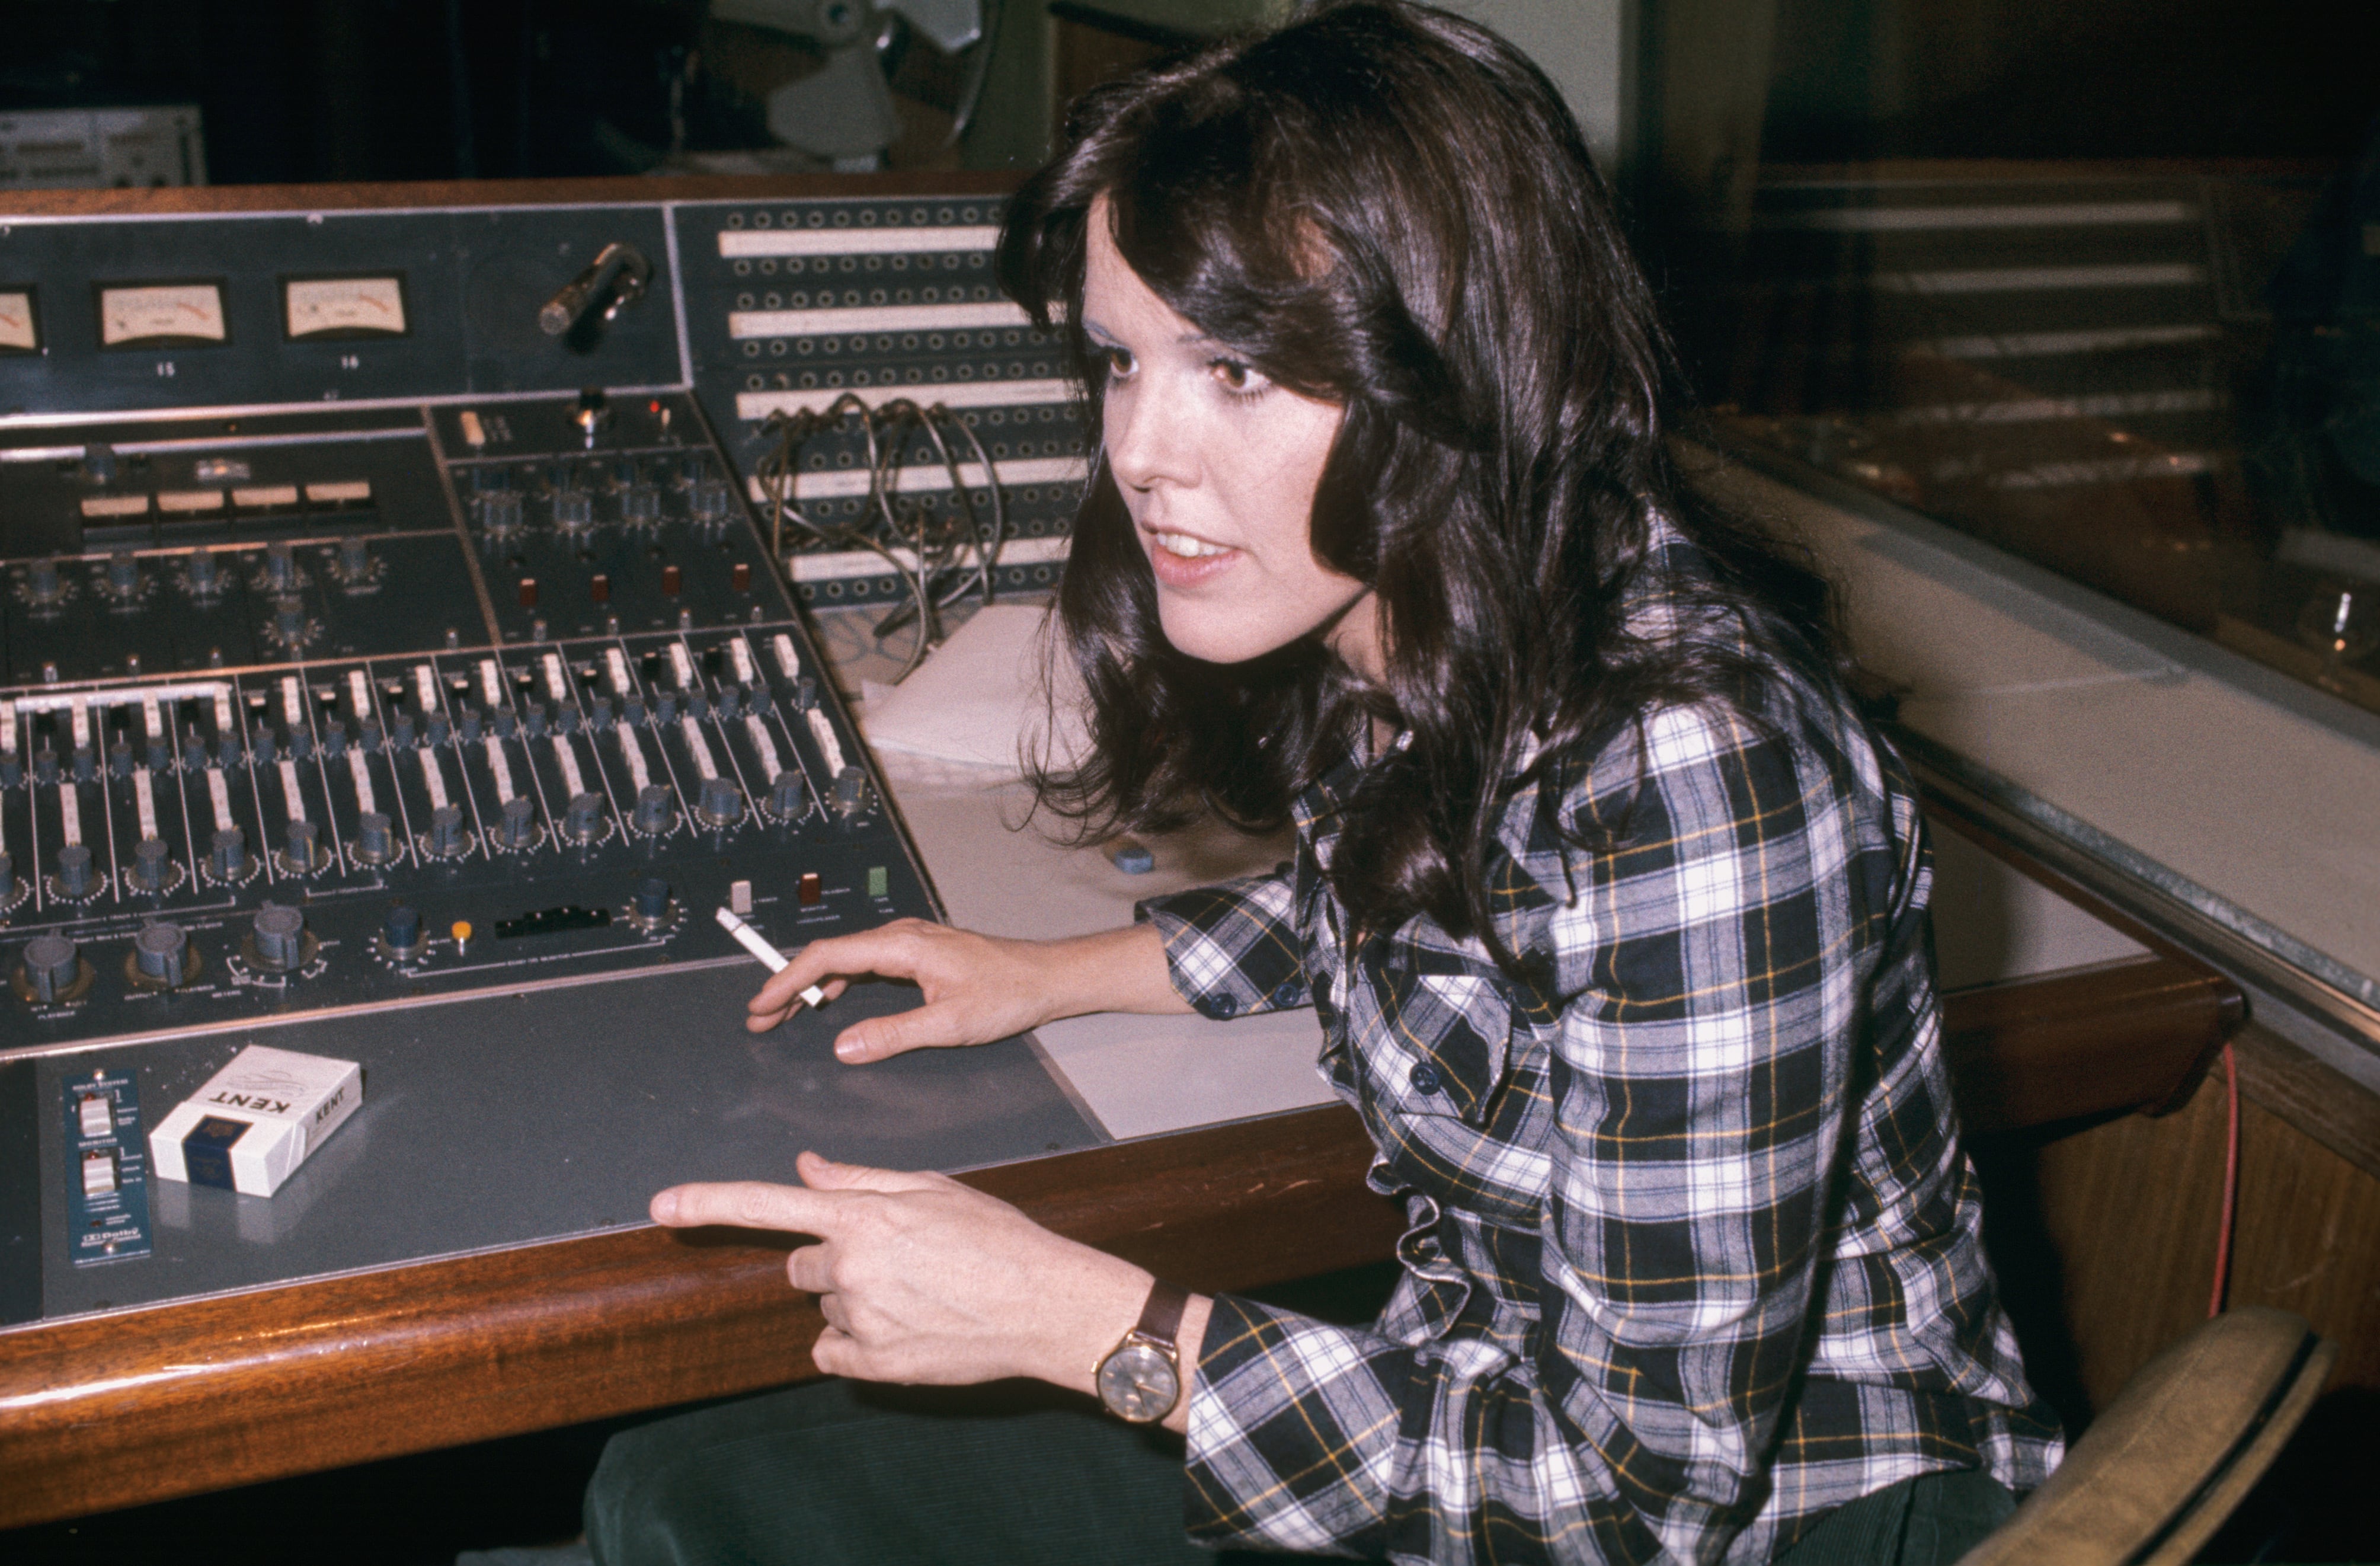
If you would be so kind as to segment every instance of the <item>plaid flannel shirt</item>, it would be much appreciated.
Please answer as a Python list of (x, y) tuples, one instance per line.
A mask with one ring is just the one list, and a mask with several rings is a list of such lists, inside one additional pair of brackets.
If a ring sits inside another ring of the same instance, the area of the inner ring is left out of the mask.
[[(1372, 1185), (1407, 1200), (1400, 1285), (1371, 1329), (1342, 1329), (1232, 1296), (1218, 1299), (1191, 1385), (1188, 1445), (1189, 1532), (1208, 1545), (1435, 1561), (1767, 1560), (1826, 1511), (1921, 1472), (1981, 1465), (2018, 1491), (2041, 1483), (2061, 1451), (2055, 1417), (2032, 1395), (1982, 1251), (1977, 1184), (1955, 1137), (1925, 915), (1931, 868), (1911, 783), (1842, 696), (1779, 674), (1763, 732), (1725, 706), (1656, 710), (1600, 754), (1550, 757), (1510, 798), (1489, 870), (1502, 938), (1550, 978), (1523, 986), (1424, 916), (1351, 949), (1348, 917), (1325, 882), (1351, 761), (1297, 802), (1297, 857), (1271, 875), (1149, 901), (1178, 991), (1209, 1017), (1313, 1003), (1326, 1031), (1320, 1069), (1377, 1141)], [(1666, 613), (1654, 574), (1631, 623), (1661, 633)], [(1694, 570), (1694, 552), (1662, 528), (1665, 568)], [(1619, 827), (1614, 848), (1579, 849), (1578, 833)]]

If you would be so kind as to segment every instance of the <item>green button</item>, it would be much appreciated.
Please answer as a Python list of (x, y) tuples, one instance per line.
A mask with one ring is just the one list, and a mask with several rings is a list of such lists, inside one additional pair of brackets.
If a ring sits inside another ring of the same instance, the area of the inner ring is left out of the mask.
[(889, 877), (887, 868), (880, 866), (868, 868), (867, 882), (867, 894), (873, 898), (883, 898), (889, 896)]

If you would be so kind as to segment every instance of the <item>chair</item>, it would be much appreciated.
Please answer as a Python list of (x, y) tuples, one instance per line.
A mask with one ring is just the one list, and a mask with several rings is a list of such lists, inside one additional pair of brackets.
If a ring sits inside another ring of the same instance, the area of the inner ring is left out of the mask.
[(2060, 1469), (1987, 1539), (1962, 1558), (1959, 1566), (2179, 1566), (2191, 1560), (2264, 1474), (2310, 1409), (2339, 1351), (2289, 1312), (2245, 1306), (2209, 1320), (2144, 1366), (2074, 1445)]

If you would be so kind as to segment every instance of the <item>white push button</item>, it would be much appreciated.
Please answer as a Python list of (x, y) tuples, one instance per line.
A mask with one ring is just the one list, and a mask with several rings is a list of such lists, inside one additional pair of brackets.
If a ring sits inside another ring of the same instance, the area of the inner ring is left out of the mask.
[(84, 1194), (87, 1197), (105, 1195), (115, 1192), (117, 1187), (115, 1157), (111, 1151), (102, 1150), (85, 1154), (82, 1163), (82, 1179)]
[(107, 1137), (114, 1133), (114, 1101), (111, 1096), (103, 1094), (87, 1094), (80, 1099), (78, 1107), (80, 1131), (83, 1137), (94, 1139)]

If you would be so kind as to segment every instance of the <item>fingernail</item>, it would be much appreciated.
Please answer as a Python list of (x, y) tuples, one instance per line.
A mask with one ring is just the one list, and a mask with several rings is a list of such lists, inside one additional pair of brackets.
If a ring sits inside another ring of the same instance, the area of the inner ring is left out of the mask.
[(834, 1048), (838, 1057), (846, 1060), (857, 1060), (863, 1055), (864, 1047), (860, 1040), (850, 1038), (844, 1038), (837, 1041)]
[(659, 1194), (653, 1198), (650, 1210), (656, 1221), (666, 1223), (674, 1221), (678, 1215), (679, 1199), (675, 1190), (668, 1190)]

